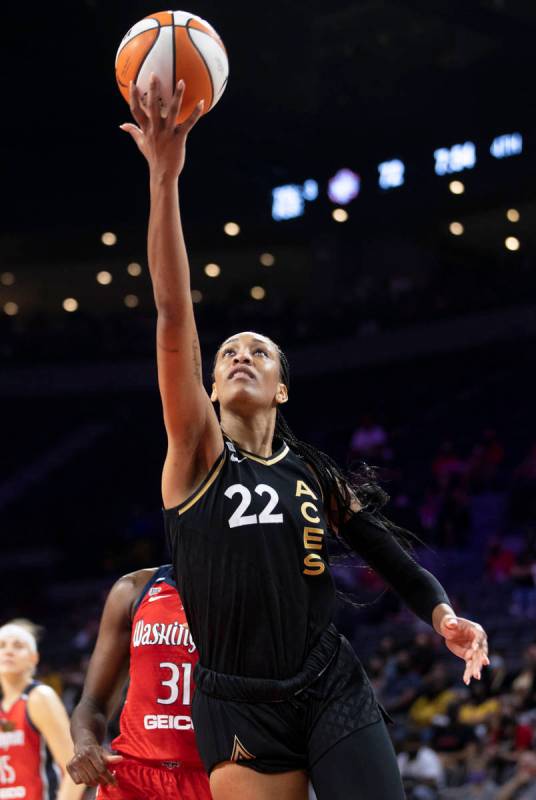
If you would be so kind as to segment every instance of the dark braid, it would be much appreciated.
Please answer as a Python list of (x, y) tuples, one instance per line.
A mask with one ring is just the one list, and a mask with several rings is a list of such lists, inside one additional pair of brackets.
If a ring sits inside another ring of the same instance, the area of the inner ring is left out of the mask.
[[(343, 520), (350, 510), (351, 492), (355, 493), (363, 507), (371, 511), (377, 511), (385, 505), (389, 498), (385, 491), (377, 484), (375, 469), (363, 463), (358, 471), (345, 473), (332, 458), (322, 451), (307, 443), (297, 439), (278, 407), (277, 412), (274, 436), (285, 441), (293, 452), (306, 461), (316, 474), (321, 488), (328, 516), (332, 514), (332, 508), (328, 506), (334, 499), (338, 517)], [(281, 367), (281, 380), (289, 389), (290, 373), (288, 359), (278, 347)]]
[[(337, 519), (345, 519), (350, 510), (352, 492), (358, 498), (363, 508), (381, 517), (384, 524), (406, 549), (412, 550), (411, 540), (417, 537), (394, 524), (380, 512), (389, 500), (388, 494), (379, 486), (374, 468), (362, 462), (359, 469), (346, 473), (339, 466), (329, 455), (296, 437), (283, 415), (278, 407), (276, 414), (274, 436), (286, 442), (291, 450), (300, 457), (312, 468), (318, 479), (324, 500), (326, 515), (329, 520), (332, 515), (332, 504), (335, 499)], [(366, 568), (356, 563), (355, 554), (342, 538), (336, 536), (336, 540), (342, 550), (338, 555), (331, 553), (330, 564), (361, 569)], [(345, 590), (336, 589), (336, 595), (339, 600), (359, 610), (379, 602), (387, 590), (382, 590), (374, 600), (364, 603), (356, 593)], [(281, 380), (289, 389), (290, 373), (288, 358), (278, 347), (281, 369)]]

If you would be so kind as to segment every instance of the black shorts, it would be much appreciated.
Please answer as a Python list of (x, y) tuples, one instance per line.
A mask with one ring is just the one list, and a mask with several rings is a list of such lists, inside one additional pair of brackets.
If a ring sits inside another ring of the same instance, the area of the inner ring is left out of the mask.
[[(220, 762), (233, 761), (264, 773), (276, 773), (302, 769), (308, 770), (336, 743), (350, 734), (380, 720), (382, 713), (364, 670), (348, 641), (337, 633), (335, 648), (326, 667), (304, 688), (295, 692), (287, 699), (275, 702), (255, 702), (224, 698), (207, 693), (198, 687), (193, 697), (192, 714), (199, 751), (208, 774)], [(235, 685), (240, 679), (234, 676), (230, 679)]]

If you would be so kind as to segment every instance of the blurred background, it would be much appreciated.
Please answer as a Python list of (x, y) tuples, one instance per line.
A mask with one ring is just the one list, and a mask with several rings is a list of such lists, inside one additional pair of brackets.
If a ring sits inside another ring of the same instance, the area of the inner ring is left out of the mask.
[[(212, 22), (227, 46), (231, 70), (228, 88), (216, 109), (202, 120), (191, 137), (181, 188), (184, 224), (191, 259), (192, 285), (208, 383), (213, 355), (221, 340), (237, 330), (255, 329), (277, 340), (292, 364), (288, 420), (299, 434), (350, 467), (363, 459), (377, 466), (391, 501), (388, 514), (421, 537), (420, 558), (445, 583), (460, 614), (477, 619), (488, 629), (493, 664), (478, 687), (464, 688), (459, 665), (427, 627), (416, 622), (370, 571), (354, 561), (334, 566), (340, 587), (359, 603), (340, 603), (339, 622), (363, 660), (380, 697), (398, 724), (392, 730), (410, 798), (536, 798), (536, 768), (532, 751), (536, 727), (536, 457), (534, 353), (536, 338), (536, 122), (533, 83), (536, 6), (528, 0), (369, 0), (256, 4), (199, 1), (191, 10)], [(160, 471), (166, 447), (154, 370), (154, 313), (144, 245), (148, 204), (146, 165), (129, 137), (117, 127), (130, 116), (115, 84), (113, 66), (117, 44), (134, 21), (160, 9), (144, 1), (73, 0), (49, 5), (25, 4), (24, 15), (7, 12), (1, 148), (3, 209), (0, 221), (0, 382), (1, 428), (0, 500), (2, 621), (23, 614), (43, 626), (41, 677), (56, 685), (70, 709), (79, 695), (106, 591), (119, 574), (167, 561), (161, 520)]]

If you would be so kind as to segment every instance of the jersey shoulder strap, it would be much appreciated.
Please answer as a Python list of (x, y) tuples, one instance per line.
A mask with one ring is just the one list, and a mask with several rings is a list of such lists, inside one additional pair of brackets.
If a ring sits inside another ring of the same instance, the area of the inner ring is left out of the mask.
[(25, 705), (24, 715), (28, 723), (35, 732), (41, 735), (38, 729), (31, 718), (28, 708), (28, 701), (30, 693), (36, 688), (41, 685), (44, 685), (39, 681), (33, 680), (29, 683), (28, 683), (21, 694), (20, 699), (24, 701)]
[(167, 564), (159, 567), (147, 582), (137, 598), (132, 608), (132, 617), (133, 619), (143, 599), (154, 585), (158, 582), (164, 582), (169, 583), (174, 586), (176, 585), (173, 575), (173, 568), (171, 564)]

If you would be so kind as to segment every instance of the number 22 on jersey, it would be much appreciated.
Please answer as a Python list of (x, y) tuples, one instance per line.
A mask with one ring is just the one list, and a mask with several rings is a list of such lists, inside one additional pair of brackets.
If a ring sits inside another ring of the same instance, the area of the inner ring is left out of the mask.
[(268, 500), (264, 508), (259, 515), (256, 514), (246, 513), (250, 508), (252, 499), (252, 495), (248, 488), (241, 484), (234, 484), (228, 487), (225, 492), (225, 497), (231, 499), (238, 493), (241, 497), (241, 501), (236, 509), (229, 518), (228, 523), (230, 528), (256, 524), (283, 524), (283, 513), (273, 513), (277, 507), (279, 500), (279, 496), (275, 489), (267, 484), (261, 483), (256, 486), (254, 492), (260, 496), (268, 495)]

